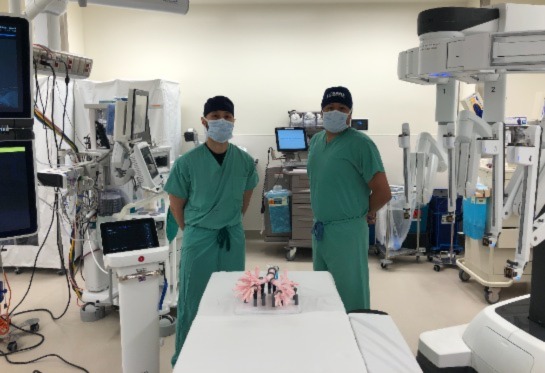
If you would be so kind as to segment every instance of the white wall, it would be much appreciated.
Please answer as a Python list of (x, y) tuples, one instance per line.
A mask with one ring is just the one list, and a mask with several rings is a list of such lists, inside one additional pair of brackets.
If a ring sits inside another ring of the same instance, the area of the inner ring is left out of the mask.
[[(191, 127), (199, 128), (203, 105), (207, 98), (219, 94), (227, 95), (235, 101), (236, 121), (234, 141), (260, 160), (259, 169), (263, 179), (267, 148), (274, 145), (274, 127), (287, 124), (287, 110), (318, 110), (323, 90), (331, 85), (346, 85), (354, 96), (354, 116), (370, 118), (370, 134), (382, 153), (389, 180), (394, 183), (401, 183), (401, 152), (397, 146), (397, 135), (403, 122), (411, 123), (413, 133), (428, 131), (434, 133), (435, 88), (405, 83), (397, 80), (397, 55), (401, 51), (418, 45), (416, 22), (418, 12), (438, 4), (363, 4), (295, 5), (196, 5), (192, 3), (188, 15), (183, 16), (95, 6), (82, 10), (69, 8), (70, 44), (94, 59), (93, 80), (162, 78), (180, 82), (182, 98), (182, 125), (184, 130)], [(533, 87), (545, 84), (543, 77), (534, 76), (529, 80), (510, 80), (510, 84), (517, 87), (516, 95), (509, 93), (508, 114), (521, 114), (520, 110), (510, 109), (510, 104), (535, 100), (524, 91), (531, 80)], [(245, 229), (260, 229), (259, 196), (257, 192), (245, 220)]]

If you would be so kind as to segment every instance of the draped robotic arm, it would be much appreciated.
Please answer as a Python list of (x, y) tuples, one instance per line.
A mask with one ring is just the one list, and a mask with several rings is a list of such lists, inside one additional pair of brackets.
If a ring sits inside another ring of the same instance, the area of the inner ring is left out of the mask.
[(437, 172), (445, 172), (448, 168), (446, 153), (439, 146), (436, 140), (427, 132), (420, 133), (417, 139), (416, 152), (411, 153), (410, 142), (410, 127), (408, 123), (402, 124), (402, 133), (398, 136), (399, 146), (403, 149), (404, 175), (404, 184), (405, 202), (404, 213), (405, 219), (409, 219), (413, 210), (429, 203), (433, 193), (434, 180)]
[(503, 191), (504, 187), (504, 174), (503, 170), (504, 160), (504, 125), (501, 121), (491, 125), (471, 111), (462, 111), (459, 115), (456, 141), (457, 167), (457, 188), (465, 198), (474, 197), (477, 189), (478, 172), (481, 158), (492, 158), (493, 170), (493, 183), (492, 187), (493, 199), (491, 206), (491, 218), (488, 231), (482, 241), (485, 246), (495, 247), (502, 228), (504, 197)]

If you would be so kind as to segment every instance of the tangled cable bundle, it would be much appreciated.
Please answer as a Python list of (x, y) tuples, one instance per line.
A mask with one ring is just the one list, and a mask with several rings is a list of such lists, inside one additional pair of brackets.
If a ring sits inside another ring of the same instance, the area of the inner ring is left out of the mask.
[(267, 291), (270, 295), (272, 289), (273, 298), (272, 307), (288, 306), (293, 299), (296, 305), (298, 304), (297, 288), (298, 284), (288, 279), (286, 270), (278, 279), (279, 267), (269, 267), (266, 276), (261, 277), (259, 267), (255, 267), (254, 271), (246, 271), (242, 277), (238, 280), (234, 290), (238, 298), (248, 303), (253, 299), (254, 306), (257, 307), (257, 303), (258, 295), (261, 294), (262, 305), (265, 306), (265, 285), (267, 285)]

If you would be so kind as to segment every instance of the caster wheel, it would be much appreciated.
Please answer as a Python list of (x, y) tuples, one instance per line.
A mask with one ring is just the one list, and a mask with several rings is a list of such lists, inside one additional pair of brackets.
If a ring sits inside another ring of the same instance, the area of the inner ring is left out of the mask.
[(13, 352), (17, 351), (18, 348), (17, 343), (16, 341), (11, 341), (13, 342), (9, 342), (7, 347), (9, 352)]
[(37, 322), (36, 324), (32, 324), (30, 327), (30, 331), (33, 332), (38, 332), (40, 328), (39, 324)]
[(418, 254), (416, 257), (416, 262), (420, 262), (420, 257)]
[(485, 300), (490, 304), (495, 304), (499, 302), (500, 298), (500, 291), (498, 290), (490, 290), (490, 288), (486, 287), (485, 286), (484, 294)]
[(14, 271), (15, 274), (18, 275), (22, 273), (22, 269), (19, 268), (15, 268)]
[(429, 255), (428, 254), (427, 258), (430, 263), (433, 259), (433, 256)]
[(434, 265), (434, 271), (439, 272), (441, 271), (441, 267), (438, 265)]
[(292, 248), (288, 250), (286, 250), (286, 260), (289, 261), (293, 261), (295, 259), (296, 251), (297, 253), (297, 248)]
[(65, 269), (61, 269), (57, 271), (57, 273), (59, 276), (63, 276), (66, 275), (66, 271)]
[(380, 265), (382, 269), (387, 269), (388, 267), (388, 265), (384, 263), (381, 263)]
[(460, 270), (459, 273), (459, 278), (462, 282), (466, 282), (470, 279), (470, 275), (465, 272), (466, 271)]

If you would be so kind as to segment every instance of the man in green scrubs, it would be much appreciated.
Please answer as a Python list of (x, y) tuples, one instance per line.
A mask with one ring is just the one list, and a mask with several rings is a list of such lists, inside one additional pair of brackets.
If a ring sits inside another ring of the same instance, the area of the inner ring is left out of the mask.
[(322, 109), (324, 130), (313, 137), (310, 144), (307, 170), (310, 180), (311, 202), (315, 223), (313, 229), (313, 266), (315, 271), (329, 271), (332, 275), (341, 298), (347, 311), (370, 308), (370, 298), (368, 264), (368, 252), (369, 242), (368, 222), (373, 222), (376, 212), (390, 200), (391, 194), (380, 155), (376, 146), (368, 136), (350, 127), (352, 108), (352, 98), (349, 90), (343, 87), (332, 87), (325, 91), (321, 105)]
[(176, 334), (175, 353), (172, 359), (172, 365), (176, 363), (179, 354), (197, 312), (200, 301), (212, 273), (219, 271), (243, 271), (245, 267), (245, 237), (242, 224), (242, 217), (248, 207), (252, 193), (258, 182), (258, 177), (252, 157), (228, 141), (232, 136), (234, 121), (234, 105), (226, 96), (216, 96), (206, 101), (202, 122), (207, 131), (207, 139), (205, 143), (188, 152), (176, 160), (164, 189), (169, 194), (170, 210), (178, 225), (184, 232), (183, 236), (179, 276), (178, 320)]

